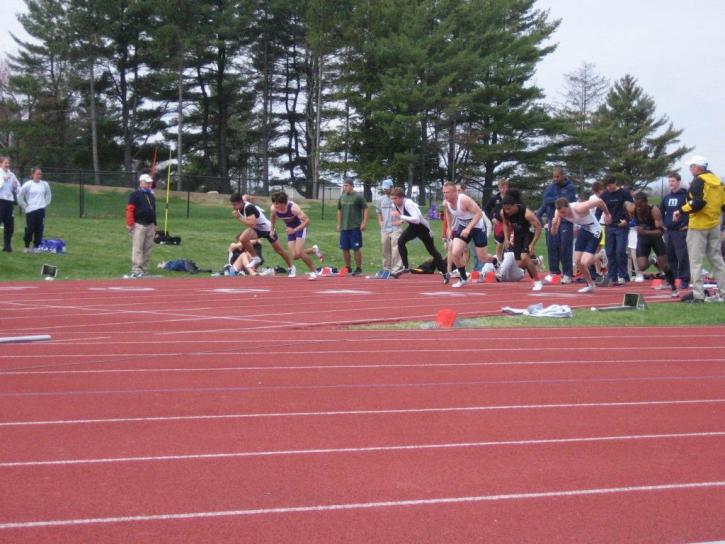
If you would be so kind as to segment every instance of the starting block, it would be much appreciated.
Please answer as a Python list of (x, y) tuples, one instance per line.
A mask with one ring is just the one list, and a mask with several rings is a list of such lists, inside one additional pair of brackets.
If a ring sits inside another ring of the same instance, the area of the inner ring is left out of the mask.
[(646, 310), (648, 307), (646, 302), (644, 296), (638, 293), (625, 293), (621, 305), (598, 307), (592, 307), (591, 311), (607, 311), (630, 310)]

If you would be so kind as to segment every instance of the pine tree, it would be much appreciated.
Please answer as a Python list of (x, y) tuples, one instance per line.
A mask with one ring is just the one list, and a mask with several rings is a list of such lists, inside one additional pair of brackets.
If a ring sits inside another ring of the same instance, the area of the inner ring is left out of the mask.
[(564, 130), (560, 163), (564, 164), (568, 171), (582, 181), (588, 179), (595, 178), (601, 173), (604, 166), (604, 162), (602, 154), (596, 150), (594, 143), (596, 139), (595, 130), (592, 126), (592, 118), (604, 99), (609, 89), (609, 83), (604, 77), (597, 73), (595, 65), (584, 61), (575, 71), (565, 74), (564, 103), (558, 108), (557, 117), (563, 124)]
[(33, 39), (25, 42), (16, 40), (20, 48), (18, 53), (10, 58), (9, 91), (14, 95), (19, 115), (7, 126), (14, 136), (14, 144), (10, 150), (21, 170), (34, 164), (47, 164), (68, 166), (71, 154), (70, 143), (74, 141), (76, 132), (72, 119), (78, 96), (73, 91), (71, 80), (70, 48), (67, 42), (67, 2), (63, 0), (27, 0), (27, 12), (20, 15), (19, 20), (26, 31)]
[(605, 102), (597, 111), (593, 119), (592, 127), (595, 131), (593, 143), (597, 147), (590, 150), (601, 152), (605, 160), (605, 169), (617, 177), (620, 183), (640, 188), (664, 175), (671, 170), (674, 163), (692, 149), (685, 146), (672, 147), (678, 143), (683, 130), (676, 130), (666, 116), (656, 117), (656, 106), (653, 98), (646, 94), (632, 75), (626, 75), (616, 82), (608, 94)]

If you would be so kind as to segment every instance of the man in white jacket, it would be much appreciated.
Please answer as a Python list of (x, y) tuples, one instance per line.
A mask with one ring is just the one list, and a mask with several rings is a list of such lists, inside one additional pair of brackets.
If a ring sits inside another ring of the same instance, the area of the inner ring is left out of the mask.
[(12, 252), (11, 242), (14, 231), (14, 225), (13, 208), (15, 199), (14, 196), (19, 188), (19, 183), (15, 175), (9, 169), (10, 165), (10, 161), (8, 157), (0, 157), (0, 224), (2, 224), (4, 229), (4, 239), (3, 252)]
[(51, 192), (49, 184), (41, 179), (42, 173), (41, 168), (35, 167), (32, 171), (32, 178), (23, 184), (18, 194), (18, 202), (25, 212), (26, 216), (26, 226), (24, 234), (25, 253), (30, 252), (30, 243), (33, 242), (33, 249), (37, 248), (43, 240), (45, 216), (45, 210), (51, 202)]

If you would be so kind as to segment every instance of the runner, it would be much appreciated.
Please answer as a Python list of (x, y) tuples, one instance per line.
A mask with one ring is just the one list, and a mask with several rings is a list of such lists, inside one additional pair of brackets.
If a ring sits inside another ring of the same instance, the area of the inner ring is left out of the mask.
[(276, 218), (278, 218), (285, 222), (289, 251), (293, 259), (300, 259), (307, 265), (311, 272), (311, 276), (316, 277), (316, 269), (311, 260), (308, 254), (315, 254), (321, 262), (324, 258), (317, 245), (310, 248), (305, 248), (307, 231), (310, 221), (308, 217), (297, 204), (288, 200), (288, 196), (285, 192), (281, 191), (271, 194), (272, 205), (271, 210), (271, 230), (275, 231)]
[(590, 268), (595, 260), (603, 230), (595, 214), (595, 209), (602, 210), (602, 215), (606, 222), (610, 221), (611, 217), (604, 201), (595, 196), (584, 202), (571, 203), (565, 198), (560, 198), (555, 201), (555, 212), (551, 227), (552, 235), (556, 235), (562, 220), (566, 220), (580, 227), (574, 246), (574, 254), (575, 268), (579, 269), (588, 285), (578, 290), (579, 293), (589, 293), (595, 291), (595, 284), (591, 275)]
[[(533, 291), (541, 291), (543, 284), (537, 277), (537, 268), (535, 258), (535, 247), (542, 230), (541, 224), (533, 212), (524, 205), (510, 192), (502, 201), (501, 218), (504, 223), (504, 243), (507, 251), (513, 251), (517, 265), (527, 271), (534, 282)], [(531, 233), (530, 227), (534, 227), (534, 234)], [(513, 242), (510, 236), (513, 235)]]
[(468, 196), (459, 191), (454, 183), (449, 181), (444, 184), (443, 193), (448, 224), (449, 256), (459, 273), (459, 280), (451, 286), (458, 289), (469, 283), (466, 271), (467, 257), (467, 245), (473, 239), (479, 262), (484, 263), (492, 260), (487, 251), (487, 240), (484, 228), (483, 213), (480, 207)]
[(434, 260), (435, 267), (444, 275), (444, 283), (448, 283), (449, 279), (441, 256), (434, 244), (429, 223), (423, 216), (417, 204), (410, 199), (406, 198), (404, 190), (400, 186), (391, 190), (391, 198), (394, 208), (391, 213), (394, 223), (407, 222), (408, 226), (402, 233), (398, 241), (398, 249), (404, 269), (409, 269), (408, 256), (406, 244), (416, 238), (420, 239), (428, 252)]
[(640, 192), (635, 195), (634, 204), (630, 203), (625, 204), (626, 209), (638, 234), (637, 257), (637, 265), (640, 271), (645, 271), (650, 265), (649, 259), (650, 253), (654, 251), (657, 261), (657, 265), (664, 274), (671, 288), (673, 298), (679, 296), (675, 282), (674, 274), (669, 265), (666, 246), (663, 237), (665, 230), (661, 210), (656, 206), (648, 205), (647, 194)]
[(277, 254), (281, 256), (289, 268), (288, 277), (296, 277), (296, 269), (287, 253), (280, 244), (277, 234), (272, 228), (271, 222), (266, 217), (260, 208), (250, 203), (248, 196), (235, 193), (229, 198), (233, 208), (233, 216), (247, 227), (240, 236), (239, 240), (251, 257), (249, 265), (254, 268), (261, 262), (261, 258), (257, 256), (253, 246), (254, 240), (263, 238), (268, 240)]

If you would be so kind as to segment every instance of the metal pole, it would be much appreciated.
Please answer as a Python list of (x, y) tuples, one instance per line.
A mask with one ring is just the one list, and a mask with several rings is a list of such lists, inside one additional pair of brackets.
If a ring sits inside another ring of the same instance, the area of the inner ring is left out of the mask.
[(187, 190), (187, 207), (186, 214), (187, 220), (190, 216), (190, 190)]
[(83, 219), (84, 213), (84, 188), (82, 179), (80, 171), (78, 171), (79, 187), (79, 217)]
[(323, 182), (322, 189), (322, 200), (321, 215), (321, 219), (324, 220), (325, 204), (325, 189), (324, 184)]

